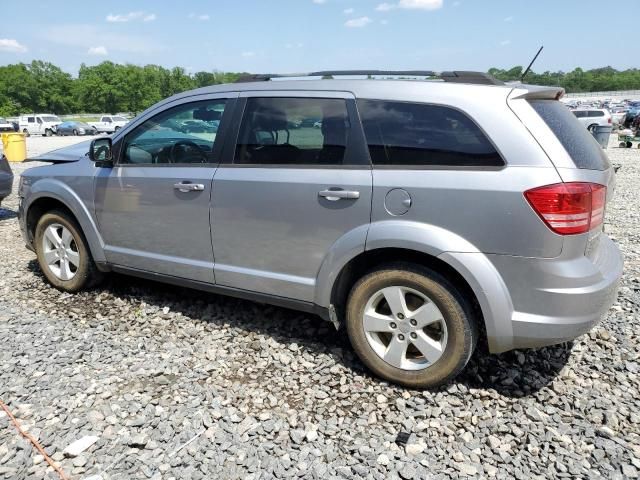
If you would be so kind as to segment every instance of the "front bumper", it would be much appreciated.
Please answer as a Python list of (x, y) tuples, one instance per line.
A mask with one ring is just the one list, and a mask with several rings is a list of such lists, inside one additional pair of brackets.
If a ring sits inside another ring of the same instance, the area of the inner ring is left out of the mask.
[(556, 344), (571, 340), (587, 332), (602, 319), (616, 299), (618, 286), (623, 270), (623, 262), (618, 247), (606, 235), (600, 234), (597, 246), (589, 255), (568, 259), (544, 259), (488, 255), (507, 287), (513, 306), (510, 328), (488, 341), (494, 353), (518, 348), (538, 347)]

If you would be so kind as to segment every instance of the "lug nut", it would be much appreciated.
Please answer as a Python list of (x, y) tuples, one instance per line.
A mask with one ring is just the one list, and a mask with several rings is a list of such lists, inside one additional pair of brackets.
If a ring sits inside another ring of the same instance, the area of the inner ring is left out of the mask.
[(417, 321), (415, 319), (411, 319), (410, 322), (410, 323), (412, 326), (416, 326), (417, 325)]
[(397, 324), (393, 322), (391, 322), (390, 325), (391, 328), (394, 329), (397, 327)]
[(397, 315), (398, 319), (402, 320), (406, 317), (401, 313), (398, 313)]
[(417, 334), (415, 333), (411, 333), (410, 335), (412, 339), (417, 339)]
[(398, 338), (400, 341), (404, 341), (405, 339), (404, 335), (400, 334), (399, 336), (398, 334)]

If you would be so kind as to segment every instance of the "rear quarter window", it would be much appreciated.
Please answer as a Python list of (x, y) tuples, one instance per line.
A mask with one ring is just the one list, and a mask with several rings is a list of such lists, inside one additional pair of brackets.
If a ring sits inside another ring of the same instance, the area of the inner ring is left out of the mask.
[(603, 150), (583, 124), (579, 122), (569, 109), (560, 102), (555, 100), (529, 100), (530, 104), (553, 132), (572, 159), (576, 167), (581, 169), (602, 170), (608, 169), (610, 165), (607, 157)]
[(479, 127), (465, 114), (458, 110), (445, 106), (414, 103), (362, 99), (357, 102), (373, 166), (379, 165), (417, 167), (439, 166), (444, 167), (500, 167), (504, 165), (504, 161), (493, 145)]

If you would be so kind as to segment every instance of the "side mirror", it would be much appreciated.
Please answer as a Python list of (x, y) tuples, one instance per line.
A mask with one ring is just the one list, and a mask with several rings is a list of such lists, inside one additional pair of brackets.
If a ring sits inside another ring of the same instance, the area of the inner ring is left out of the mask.
[(95, 139), (90, 143), (89, 157), (97, 166), (104, 167), (111, 166), (113, 165), (112, 146), (112, 139), (109, 137), (104, 137), (102, 138)]

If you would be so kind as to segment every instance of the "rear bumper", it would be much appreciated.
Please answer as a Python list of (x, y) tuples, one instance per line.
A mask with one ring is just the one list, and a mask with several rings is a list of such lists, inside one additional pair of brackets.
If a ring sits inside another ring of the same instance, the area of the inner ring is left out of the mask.
[(615, 301), (619, 282), (623, 269), (623, 262), (618, 247), (605, 235), (601, 233), (597, 246), (589, 255), (571, 259), (542, 259), (487, 255), (502, 278), (512, 302), (512, 315), (508, 326), (495, 330), (494, 338), (489, 338), (490, 350), (495, 353), (512, 349), (547, 346), (571, 340), (587, 332), (598, 323)]

